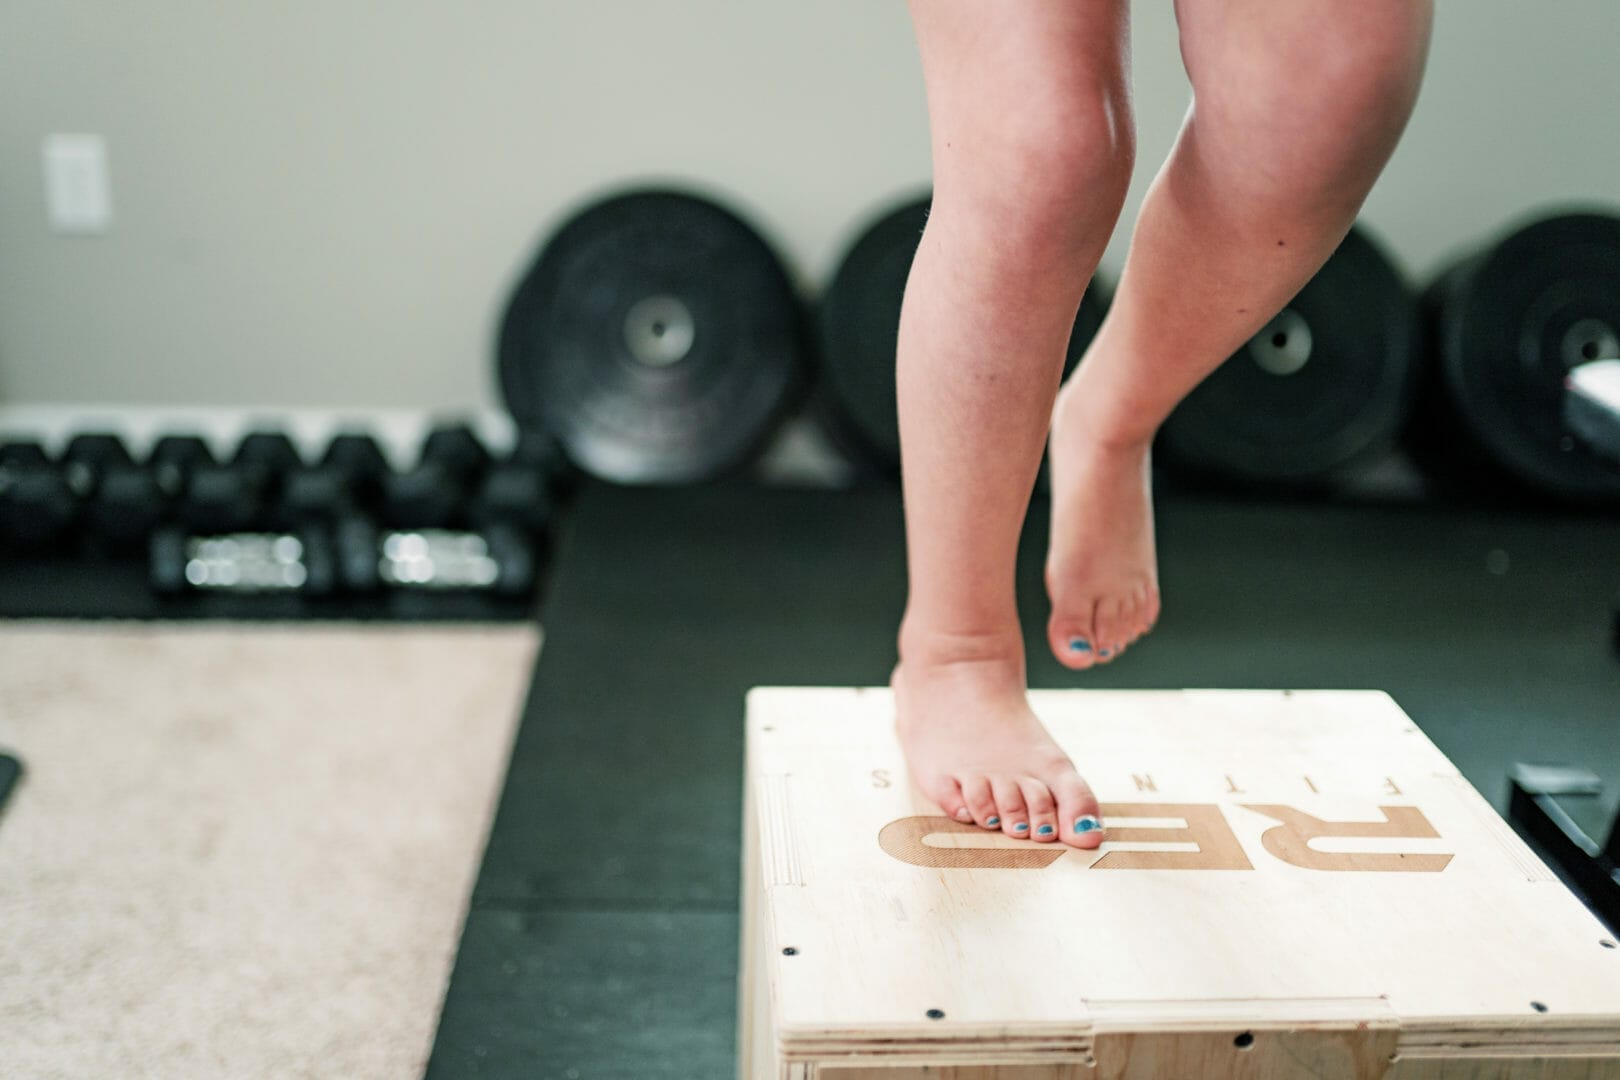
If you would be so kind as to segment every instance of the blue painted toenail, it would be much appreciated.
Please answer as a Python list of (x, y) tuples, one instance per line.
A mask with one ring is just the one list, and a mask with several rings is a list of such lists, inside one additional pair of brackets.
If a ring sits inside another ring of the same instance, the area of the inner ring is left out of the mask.
[(1052, 826), (1048, 824), (1043, 824), (1035, 831), (1040, 835), (1049, 835), (1054, 831)]
[(986, 826), (994, 826), (998, 825), (1000, 821), (999, 817), (993, 815), (986, 820)]
[(1102, 827), (1099, 820), (1095, 816), (1089, 815), (1085, 815), (1076, 820), (1075, 826), (1075, 832), (1082, 833), (1100, 830)]
[(1013, 832), (1023, 832), (1027, 831), (1029, 827), (1027, 823), (1020, 822), (1015, 824), (1013, 827)]
[(1099, 658), (1109, 658), (1112, 654), (1111, 650), (1105, 648), (1098, 651)]
[(1071, 651), (1080, 652), (1091, 652), (1091, 645), (1084, 638), (1072, 638), (1069, 642), (1069, 647)]

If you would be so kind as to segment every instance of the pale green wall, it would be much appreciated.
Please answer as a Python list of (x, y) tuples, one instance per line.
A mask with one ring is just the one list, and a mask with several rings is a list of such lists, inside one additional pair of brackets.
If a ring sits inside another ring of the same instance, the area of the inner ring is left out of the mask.
[[(577, 201), (623, 180), (651, 177), (697, 182), (737, 205), (770, 235), (808, 288), (825, 279), (856, 223), (884, 201), (926, 183), (928, 164), (923, 89), (901, 0), (465, 0), (3, 0), (0, 4), (0, 402), (292, 403), (456, 408), (493, 403), (488, 344), (505, 292), (544, 231)], [(1620, 202), (1620, 86), (1614, 63), (1620, 8), (1613, 0), (1443, 0), (1429, 79), (1408, 136), (1364, 214), (1416, 277), (1426, 276), (1446, 254), (1527, 208), (1568, 197)], [(58, 237), (45, 224), (39, 141), (50, 131), (101, 132), (108, 139), (115, 221), (104, 237)], [(1135, 70), (1142, 157), (1122, 233), (1187, 104), (1169, 3), (1135, 3)], [(1122, 246), (1117, 236), (1104, 268), (1118, 267)]]

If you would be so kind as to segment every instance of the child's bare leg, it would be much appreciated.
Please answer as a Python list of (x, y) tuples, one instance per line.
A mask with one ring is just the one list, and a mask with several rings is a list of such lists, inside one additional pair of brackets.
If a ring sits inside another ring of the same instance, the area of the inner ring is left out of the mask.
[(912, 777), (949, 815), (1015, 836), (1095, 847), (1102, 838), (1096, 798), (1026, 704), (1023, 645), (1014, 597), (1015, 549), (1047, 432), (1067, 339), (1080, 299), (1114, 225), (1128, 181), (1133, 141), (1125, 67), (1126, 7), (1123, 2), (985, 4), (978, 0), (913, 0), (912, 9), (927, 86), (934, 167), (933, 209), (911, 271), (901, 317), (897, 377), (910, 587), (894, 680), (898, 729)]
[(1057, 399), (1052, 437), (1053, 514), (1046, 583), (1053, 603), (1048, 642), (1059, 660), (1077, 669), (1110, 659), (1154, 624), (1159, 607), (1148, 471), (1148, 443), (1176, 403), (1296, 293), (1338, 245), (1395, 145), (1416, 99), (1433, 14), (1428, 0), (1183, 0), (1177, 4), (1183, 56), (1195, 99), (1174, 150), (1148, 192), (1110, 314), (1079, 368)]

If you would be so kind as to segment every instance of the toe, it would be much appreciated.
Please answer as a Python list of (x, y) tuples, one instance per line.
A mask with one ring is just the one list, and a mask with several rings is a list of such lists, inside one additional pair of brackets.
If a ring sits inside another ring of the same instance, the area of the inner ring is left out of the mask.
[(1116, 620), (1117, 647), (1113, 654), (1115, 658), (1138, 638), (1141, 630), (1140, 607), (1139, 602), (1133, 594), (1128, 594), (1120, 600)]
[(966, 823), (972, 820), (971, 813), (966, 807), (959, 784), (953, 779), (947, 777), (941, 780), (937, 788), (928, 792), (946, 816), (958, 821)]
[(1097, 603), (1094, 619), (1098, 661), (1107, 662), (1117, 656), (1128, 640), (1127, 628), (1122, 601), (1116, 597), (1105, 597)]
[(1048, 624), (1049, 646), (1057, 660), (1066, 667), (1076, 670), (1088, 669), (1097, 662), (1097, 640), (1092, 623), (1093, 604), (1088, 600), (1083, 604), (1077, 605), (1056, 601)]
[(1146, 633), (1149, 628), (1148, 609), (1148, 589), (1146, 585), (1140, 585), (1131, 592), (1129, 600), (1127, 625), (1128, 629), (1127, 643), (1133, 643)]
[(988, 778), (980, 776), (963, 778), (960, 783), (964, 800), (973, 821), (983, 827), (998, 828), (1000, 823), (994, 799)]
[(1056, 801), (1048, 785), (1036, 777), (1020, 778), (1019, 785), (1028, 815), (1029, 830), (1026, 835), (1037, 841), (1052, 841), (1058, 839), (1059, 833)]
[(1022, 838), (1029, 835), (1028, 818), (1021, 789), (1011, 777), (996, 777), (991, 779), (991, 789), (995, 800), (999, 826), (1006, 835)]
[(1070, 772), (1054, 779), (1052, 785), (1057, 797), (1060, 838), (1072, 846), (1085, 849), (1096, 849), (1104, 840), (1101, 811), (1095, 795), (1087, 783), (1076, 773)]

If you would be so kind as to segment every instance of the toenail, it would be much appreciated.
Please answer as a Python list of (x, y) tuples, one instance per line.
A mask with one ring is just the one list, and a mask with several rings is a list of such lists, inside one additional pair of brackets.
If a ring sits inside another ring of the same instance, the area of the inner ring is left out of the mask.
[(1078, 638), (1072, 638), (1069, 642), (1069, 647), (1071, 651), (1080, 652), (1091, 652), (1091, 646), (1086, 639)]
[(1082, 833), (1100, 830), (1101, 826), (1100, 821), (1095, 816), (1089, 815), (1084, 815), (1077, 819), (1075, 826), (1075, 832)]
[(1106, 648), (1099, 650), (1098, 655), (1102, 658), (1109, 658), (1112, 654), (1112, 650)]
[(1036, 831), (1038, 835), (1049, 835), (1054, 831), (1052, 826), (1048, 824), (1042, 824)]
[(986, 826), (995, 826), (999, 824), (1000, 820), (999, 816), (993, 816), (995, 815), (989, 817), (986, 821)]
[(1012, 827), (1014, 832), (1023, 832), (1027, 831), (1029, 827), (1027, 823), (1019, 822)]
[(965, 822), (971, 820), (971, 814), (964, 806), (956, 811), (956, 818), (961, 821)]

